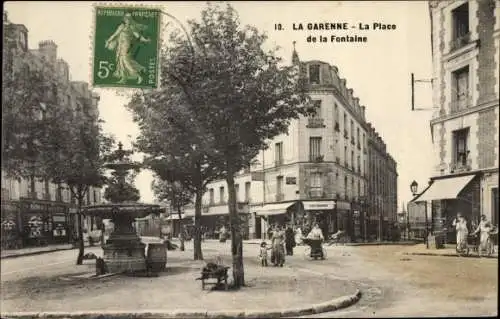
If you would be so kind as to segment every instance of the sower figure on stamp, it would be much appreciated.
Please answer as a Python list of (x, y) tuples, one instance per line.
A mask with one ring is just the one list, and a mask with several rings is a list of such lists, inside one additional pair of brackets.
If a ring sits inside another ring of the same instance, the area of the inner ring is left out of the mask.
[(137, 84), (142, 84), (143, 79), (140, 73), (145, 70), (145, 68), (132, 58), (131, 49), (136, 40), (143, 42), (150, 42), (150, 40), (141, 35), (141, 32), (145, 30), (147, 26), (138, 23), (134, 21), (130, 13), (126, 13), (124, 16), (123, 22), (119, 25), (117, 29), (106, 41), (105, 46), (107, 49), (116, 51), (116, 69), (113, 75), (121, 80), (117, 83), (126, 83), (127, 80), (133, 80), (137, 79)]

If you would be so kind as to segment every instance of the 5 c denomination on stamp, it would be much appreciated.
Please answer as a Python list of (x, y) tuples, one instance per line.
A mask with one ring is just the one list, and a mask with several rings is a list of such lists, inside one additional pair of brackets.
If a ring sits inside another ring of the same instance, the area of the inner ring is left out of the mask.
[(121, 87), (150, 89), (158, 87), (158, 63), (161, 23), (161, 12), (159, 8), (137, 7), (95, 6), (95, 21), (92, 80), (94, 87)]

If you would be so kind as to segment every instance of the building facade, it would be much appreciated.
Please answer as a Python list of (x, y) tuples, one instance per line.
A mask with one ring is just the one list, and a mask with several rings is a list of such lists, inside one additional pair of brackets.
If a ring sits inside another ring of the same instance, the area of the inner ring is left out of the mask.
[[(75, 216), (76, 200), (66, 185), (57, 185), (47, 180), (29, 179), (9, 179), (2, 170), (1, 180), (2, 222), (2, 242), (7, 248), (42, 244), (47, 243), (67, 243), (71, 241), (77, 226)], [(20, 58), (29, 62), (29, 68), (42, 68), (57, 78), (50, 92), (55, 97), (53, 105), (43, 105), (40, 109), (42, 117), (47, 107), (69, 107), (84, 120), (94, 121), (98, 119), (98, 108), (99, 96), (88, 89), (88, 83), (70, 80), (69, 66), (64, 60), (57, 57), (57, 45), (52, 41), (40, 41), (38, 49), (30, 50), (28, 44), (28, 31), (24, 25), (9, 22), (4, 12), (4, 48), (3, 52), (4, 66), (4, 72), (10, 72), (17, 67)], [(92, 204), (101, 202), (101, 189), (90, 187), (84, 205)], [(85, 222), (84, 228), (91, 230), (95, 224), (89, 217)]]
[(457, 212), (464, 214), (471, 228), (478, 224), (481, 213), (494, 223), (498, 224), (499, 90), (500, 9), (498, 1), (488, 0), (431, 1), (429, 5), (432, 29), (433, 84), (433, 104), (438, 109), (430, 123), (434, 147), (435, 165), (430, 187), (414, 201), (426, 201), (431, 234), (437, 231), (444, 231), (450, 241), (454, 241), (453, 230), (450, 225)]
[[(302, 75), (309, 80), (309, 94), (316, 107), (316, 113), (310, 117), (304, 117), (291, 121), (287, 134), (279, 135), (269, 142), (269, 147), (258, 155), (253, 166), (241, 172), (236, 178), (235, 185), (239, 212), (246, 229), (243, 237), (254, 238), (265, 238), (269, 225), (275, 223), (291, 223), (307, 231), (314, 222), (318, 223), (326, 235), (344, 229), (352, 240), (360, 241), (368, 238), (367, 208), (370, 207), (369, 160), (368, 152), (370, 138), (365, 115), (365, 108), (353, 94), (353, 90), (347, 87), (346, 80), (341, 78), (336, 67), (321, 61), (299, 61), (298, 53), (294, 50), (292, 62), (299, 67)], [(203, 199), (202, 224), (216, 235), (220, 226), (228, 224), (228, 193), (226, 181), (218, 181), (207, 185), (208, 190)], [(387, 205), (377, 210), (384, 216), (395, 216), (397, 208)], [(387, 175), (387, 165), (380, 168), (380, 175)], [(390, 189), (396, 201), (396, 186), (392, 185)], [(192, 208), (186, 212), (187, 217), (195, 215)], [(389, 188), (386, 193), (379, 192), (381, 196), (388, 196)], [(386, 203), (385, 197), (380, 202)], [(387, 153), (382, 154), (387, 159)], [(392, 166), (394, 173), (396, 168)]]

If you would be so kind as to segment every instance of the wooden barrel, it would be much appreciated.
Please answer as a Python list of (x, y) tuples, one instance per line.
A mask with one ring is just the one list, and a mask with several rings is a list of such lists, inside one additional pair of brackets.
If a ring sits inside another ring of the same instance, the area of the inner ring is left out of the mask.
[(166, 269), (167, 256), (166, 247), (163, 243), (149, 243), (147, 250), (147, 262), (151, 269), (151, 270), (156, 272), (163, 271)]

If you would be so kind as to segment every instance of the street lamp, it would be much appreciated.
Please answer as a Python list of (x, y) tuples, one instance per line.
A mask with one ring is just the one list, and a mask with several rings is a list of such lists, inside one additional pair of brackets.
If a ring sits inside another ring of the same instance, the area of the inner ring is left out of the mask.
[[(429, 228), (427, 214), (427, 203), (425, 209), (426, 210), (425, 217), (425, 228), (426, 232), (425, 236), (426, 247), (429, 248), (429, 244), (428, 239)], [(410, 189), (414, 197), (418, 196), (419, 195), (418, 192), (418, 183), (414, 180), (410, 185)], [(408, 216), (409, 214), (409, 208), (408, 210)]]

